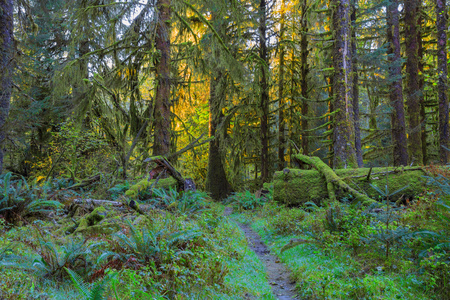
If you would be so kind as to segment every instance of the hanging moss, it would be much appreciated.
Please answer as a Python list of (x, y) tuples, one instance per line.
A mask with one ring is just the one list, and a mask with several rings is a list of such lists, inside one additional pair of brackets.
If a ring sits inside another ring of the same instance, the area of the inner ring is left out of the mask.
[[(373, 168), (369, 180), (366, 180), (370, 170), (369, 168), (361, 168), (359, 169), (340, 169), (335, 171), (337, 175), (343, 179), (353, 188), (359, 191), (366, 193), (371, 199), (380, 199), (380, 195), (370, 184), (377, 186), (384, 191), (386, 184), (386, 171), (395, 172), (388, 174), (388, 188), (391, 193), (408, 185), (408, 187), (400, 193), (395, 195), (392, 200), (398, 200), (402, 195), (409, 198), (413, 197), (422, 192), (426, 180), (423, 176), (426, 174), (421, 170), (406, 168), (402, 171), (398, 168)], [(306, 202), (311, 201), (320, 204), (329, 198), (326, 179), (317, 171), (313, 170), (286, 169), (275, 173), (274, 178), (274, 200), (288, 205), (301, 205)], [(350, 195), (338, 189), (336, 191), (336, 197), (339, 201)]]

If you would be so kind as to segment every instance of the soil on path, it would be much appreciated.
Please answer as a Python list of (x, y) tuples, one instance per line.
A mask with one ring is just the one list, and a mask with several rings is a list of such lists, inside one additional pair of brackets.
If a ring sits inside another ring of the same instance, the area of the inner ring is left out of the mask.
[[(295, 282), (289, 278), (290, 273), (284, 265), (280, 262), (279, 258), (271, 254), (269, 249), (262, 241), (259, 235), (251, 229), (249, 225), (238, 223), (238, 225), (244, 232), (250, 247), (257, 255), (262, 262), (264, 263), (273, 294), (280, 300), (297, 300), (299, 299), (295, 292)], [(229, 216), (232, 212), (232, 208), (226, 207), (224, 214), (225, 216)]]

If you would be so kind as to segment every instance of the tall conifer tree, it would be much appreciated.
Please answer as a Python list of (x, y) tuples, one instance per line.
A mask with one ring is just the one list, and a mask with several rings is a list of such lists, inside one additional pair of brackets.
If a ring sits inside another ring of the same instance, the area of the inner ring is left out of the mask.
[(266, 15), (267, 13), (266, 0), (260, 0), (259, 11), (259, 46), (260, 68), (260, 88), (261, 92), (260, 97), (260, 106), (261, 112), (260, 123), (261, 145), (261, 181), (266, 182), (269, 177), (269, 92), (268, 73), (269, 69), (268, 67), (269, 63), (267, 41), (267, 30)]
[(351, 9), (350, 0), (332, 0), (333, 12), (332, 21), (334, 29), (334, 48), (333, 52), (334, 82), (333, 92), (334, 98), (334, 105), (333, 109), (337, 111), (335, 115), (333, 133), (334, 167), (339, 168), (350, 166), (356, 168), (357, 164), (355, 146), (354, 115), (353, 107), (352, 72), (351, 30), (350, 19)]
[(13, 33), (13, 0), (0, 0), (0, 71), (1, 69), (0, 78), (0, 175), (3, 170), (3, 145), (6, 135), (6, 130), (5, 126), (9, 111), (12, 87), (12, 77), (13, 69), (12, 71), (14, 42)]
[(157, 77), (157, 86), (155, 100), (155, 121), (154, 136), (153, 155), (161, 155), (169, 153), (170, 149), (170, 132), (171, 128), (170, 105), (170, 88), (171, 84), (170, 63), (170, 36), (171, 2), (170, 0), (157, 0), (157, 6), (158, 16), (156, 34), (156, 49), (160, 55), (156, 65)]
[(387, 39), (389, 43), (389, 78), (390, 90), (389, 92), (390, 102), (393, 109), (391, 116), (391, 122), (393, 145), (393, 157), (395, 166), (403, 165), (406, 166), (408, 162), (406, 131), (404, 108), (403, 98), (401, 65), (400, 42), (399, 20), (398, 1), (396, 0), (391, 0), (387, 7)]
[(405, 20), (406, 60), (407, 85), (406, 92), (406, 100), (409, 123), (409, 128), (408, 132), (409, 136), (408, 141), (408, 147), (411, 161), (415, 164), (423, 164), (422, 142), (421, 115), (420, 117), (421, 106), (419, 94), (420, 93), (418, 72), (419, 68), (418, 49), (418, 33), (417, 22), (418, 18), (417, 14), (417, 10), (420, 0), (411, 0), (405, 2)]
[(445, 0), (436, 0), (436, 10), (437, 20), (436, 24), (437, 30), (437, 36), (438, 40), (437, 42), (438, 74), (438, 87), (439, 109), (439, 143), (440, 148), (439, 150), (441, 163), (446, 164), (448, 160), (449, 134), (449, 117), (448, 88), (448, 76), (447, 53), (447, 36), (448, 18)]

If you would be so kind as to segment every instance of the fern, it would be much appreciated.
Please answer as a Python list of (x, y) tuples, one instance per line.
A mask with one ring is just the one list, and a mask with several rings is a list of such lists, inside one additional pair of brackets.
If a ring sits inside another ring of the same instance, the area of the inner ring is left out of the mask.
[[(85, 300), (99, 300), (108, 299), (104, 295), (107, 289), (107, 284), (118, 274), (116, 273), (112, 274), (105, 277), (99, 281), (95, 283), (92, 288), (89, 288), (89, 285), (84, 281), (82, 277), (72, 270), (68, 269), (69, 268), (64, 268), (67, 272), (75, 286), (82, 294)], [(116, 295), (116, 299), (118, 299), (117, 294)]]

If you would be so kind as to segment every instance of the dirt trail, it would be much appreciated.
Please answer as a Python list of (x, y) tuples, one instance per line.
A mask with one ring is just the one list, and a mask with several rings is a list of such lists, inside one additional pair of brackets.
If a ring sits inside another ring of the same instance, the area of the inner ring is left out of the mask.
[[(295, 283), (289, 277), (290, 273), (284, 265), (279, 261), (278, 257), (272, 255), (266, 245), (262, 241), (259, 235), (250, 228), (250, 226), (244, 224), (238, 223), (238, 225), (244, 232), (250, 247), (257, 255), (264, 264), (267, 272), (269, 282), (272, 288), (273, 293), (279, 300), (295, 300), (299, 299), (295, 292)], [(232, 212), (232, 208), (226, 207), (224, 214), (225, 216), (229, 216)]]

